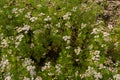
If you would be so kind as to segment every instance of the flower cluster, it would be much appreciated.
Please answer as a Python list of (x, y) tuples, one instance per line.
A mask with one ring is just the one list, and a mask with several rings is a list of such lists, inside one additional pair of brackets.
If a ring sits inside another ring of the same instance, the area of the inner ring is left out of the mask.
[(63, 40), (68, 43), (70, 43), (70, 41), (71, 37), (66, 35), (64, 37), (63, 35)]
[(93, 52), (90, 52), (91, 55), (93, 55), (92, 58), (93, 62), (94, 60), (95, 62), (100, 60), (100, 51), (97, 50)]
[(71, 15), (71, 14), (72, 13), (68, 12), (63, 16), (63, 20), (69, 20)]
[(7, 58), (7, 55), (3, 55), (5, 56), (2, 56), (2, 60), (0, 62), (0, 71), (3, 72), (7, 69), (11, 68), (10, 67), (10, 64)]
[(19, 33), (23, 31), (25, 31), (26, 34), (29, 30), (30, 28), (30, 26), (25, 24), (24, 25), (23, 27), (17, 27), (17, 32)]
[(48, 62), (44, 64), (46, 65), (42, 67), (41, 70), (44, 71), (45, 71), (45, 70), (50, 68), (50, 63), (52, 62)]
[(21, 12), (22, 14), (25, 9), (23, 8), (19, 9), (17, 8), (13, 8), (12, 11), (13, 15), (14, 13), (16, 18), (17, 17), (20, 15)]
[(29, 71), (31, 77), (35, 76), (36, 74), (35, 70), (35, 66), (31, 65), (34, 63), (31, 59), (27, 58), (25, 58), (23, 64), (22, 62), (22, 66), (26, 68), (27, 70), (28, 71)]
[(27, 18), (32, 22), (34, 22), (39, 18), (35, 17), (31, 17), (31, 12), (27, 12), (27, 15), (26, 13), (25, 18)]

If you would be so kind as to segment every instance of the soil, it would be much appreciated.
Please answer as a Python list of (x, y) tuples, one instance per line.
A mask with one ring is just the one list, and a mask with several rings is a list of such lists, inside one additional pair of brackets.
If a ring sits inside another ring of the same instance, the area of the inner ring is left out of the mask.
[(107, 0), (107, 5), (104, 9), (104, 16), (105, 16), (108, 18), (105, 20), (106, 24), (107, 25), (112, 25), (114, 27), (115, 26), (119, 26), (120, 24), (120, 0)]

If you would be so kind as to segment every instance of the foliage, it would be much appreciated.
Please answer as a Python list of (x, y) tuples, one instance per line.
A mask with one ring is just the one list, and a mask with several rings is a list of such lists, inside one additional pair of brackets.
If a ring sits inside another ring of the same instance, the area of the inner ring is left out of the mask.
[(110, 79), (114, 79), (118, 80), (120, 77), (119, 69), (120, 57), (119, 59), (120, 51), (120, 45), (119, 34), (120, 30), (119, 26), (114, 28), (112, 25), (106, 26), (104, 21), (98, 19), (98, 15), (102, 14), (104, 2), (101, 2), (101, 5), (98, 5), (99, 0), (98, 1), (90, 0), (34, 0), (1, 0), (0, 3), (0, 60), (0, 79), (3, 80), (98, 80), (102, 79), (105, 80)]

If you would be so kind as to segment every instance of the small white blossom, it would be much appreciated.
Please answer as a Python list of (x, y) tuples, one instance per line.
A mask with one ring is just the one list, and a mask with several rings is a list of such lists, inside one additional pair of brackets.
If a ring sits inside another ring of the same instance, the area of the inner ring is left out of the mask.
[(78, 7), (76, 6), (77, 7), (73, 7), (72, 10), (74, 12), (76, 12)]
[(120, 74), (117, 74), (112, 77), (116, 80), (120, 80)]
[(81, 48), (79, 47), (76, 48), (78, 49), (74, 49), (74, 50), (77, 56), (78, 55), (79, 55), (81, 51)]
[(94, 28), (91, 34), (97, 34), (100, 30), (96, 28)]
[(53, 76), (54, 74), (50, 72), (48, 74), (49, 76)]
[(37, 7), (40, 8), (43, 6), (40, 4), (38, 4)]
[(44, 21), (51, 21), (53, 19), (49, 16), (48, 15), (45, 19), (44, 17)]
[(24, 77), (23, 80), (30, 80), (30, 78)]
[(99, 69), (107, 68), (102, 64), (100, 64), (99, 67)]
[(43, 79), (39, 76), (37, 76), (35, 80), (41, 80)]
[(81, 25), (81, 29), (85, 28), (87, 24), (82, 23)]
[(1, 47), (3, 47), (4, 48), (9, 46), (8, 43), (6, 39), (4, 39), (1, 41), (1, 45), (3, 46), (0, 46)]
[(25, 35), (21, 34), (17, 36), (16, 37), (16, 41), (20, 42), (24, 36)]
[(30, 59), (28, 58), (25, 58), (23, 63), (22, 64), (23, 67), (25, 67), (30, 65), (34, 62)]
[(22, 30), (27, 31), (31, 28), (30, 27), (29, 25), (24, 25), (24, 28), (23, 26)]
[(68, 12), (63, 16), (63, 20), (69, 20), (71, 15), (71, 14), (72, 13)]
[(8, 5), (4, 5), (3, 8), (8, 8)]
[(111, 40), (109, 36), (110, 34), (107, 32), (103, 32), (103, 38), (106, 42), (107, 41)]
[(72, 46), (67, 46), (66, 49), (70, 49), (71, 47)]
[(8, 15), (8, 18), (11, 19), (12, 17), (12, 15)]
[(47, 69), (51, 68), (50, 67), (51, 62), (48, 62), (44, 64), (46, 65), (42, 67), (41, 70), (44, 71)]
[(95, 80), (99, 80), (103, 78), (102, 74), (99, 72), (100, 73), (95, 72), (94, 75)]
[(26, 13), (25, 18), (30, 18), (31, 16), (31, 12), (27, 12), (27, 15)]
[(14, 8), (12, 9), (12, 13), (13, 13), (17, 14), (18, 12), (17, 13), (18, 9), (19, 8)]
[(110, 35), (108, 32), (103, 32), (103, 36), (106, 37)]
[(62, 24), (58, 23), (55, 25), (59, 28), (62, 26), (60, 25)]
[(62, 68), (61, 64), (58, 64), (55, 66), (57, 74), (59, 75), (61, 72), (61, 66)]
[(48, 24), (44, 25), (44, 28), (50, 29), (52, 26), (51, 24)]
[(40, 17), (45, 15), (45, 14), (41, 12), (38, 16), (40, 16)]
[(36, 21), (38, 18), (36, 17), (31, 17), (30, 20), (32, 22)]
[(10, 66), (8, 59), (5, 58), (8, 56), (2, 56), (2, 60), (0, 62), (0, 66), (1, 72), (5, 72), (4, 71), (8, 66), (10, 68), (9, 64)]
[(27, 69), (27, 71), (29, 71), (31, 76), (34, 77), (32, 76), (36, 75), (35, 68), (36, 67), (32, 65), (33, 61), (31, 59), (27, 58), (25, 58), (23, 64), (21, 65)]
[(12, 80), (11, 77), (12, 76), (7, 76), (6, 75), (5, 80)]
[(116, 42), (114, 43), (115, 47), (118, 47), (119, 43), (120, 42)]
[(66, 41), (71, 39), (71, 36), (66, 36), (68, 35), (64, 36), (63, 35), (63, 40)]
[(30, 28), (30, 26), (29, 25), (25, 25), (25, 23), (23, 27), (18, 27), (17, 30), (18, 34), (19, 33), (23, 31), (25, 31), (26, 34), (29, 30)]
[(66, 24), (65, 22), (65, 27), (66, 25), (69, 29), (71, 26), (70, 22), (67, 22)]
[(21, 14), (24, 10), (24, 8), (20, 9), (18, 10)]
[(94, 51), (91, 51), (90, 53), (92, 56), (92, 60), (95, 61), (95, 62), (100, 60), (100, 51), (98, 50)]
[(84, 74), (80, 74), (80, 77), (83, 78), (87, 77), (92, 75), (96, 72), (93, 67), (89, 66), (88, 67), (88, 68), (85, 72)]
[(110, 30), (113, 29), (113, 25), (109, 24), (108, 23), (108, 27)]

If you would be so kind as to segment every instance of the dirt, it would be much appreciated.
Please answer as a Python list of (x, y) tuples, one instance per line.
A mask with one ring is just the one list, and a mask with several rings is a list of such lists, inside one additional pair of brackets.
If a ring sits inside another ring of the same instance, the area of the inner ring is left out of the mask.
[(104, 9), (104, 17), (106, 17), (104, 21), (106, 22), (106, 25), (112, 25), (114, 27), (115, 26), (119, 26), (120, 24), (120, 0), (107, 0), (107, 5)]

